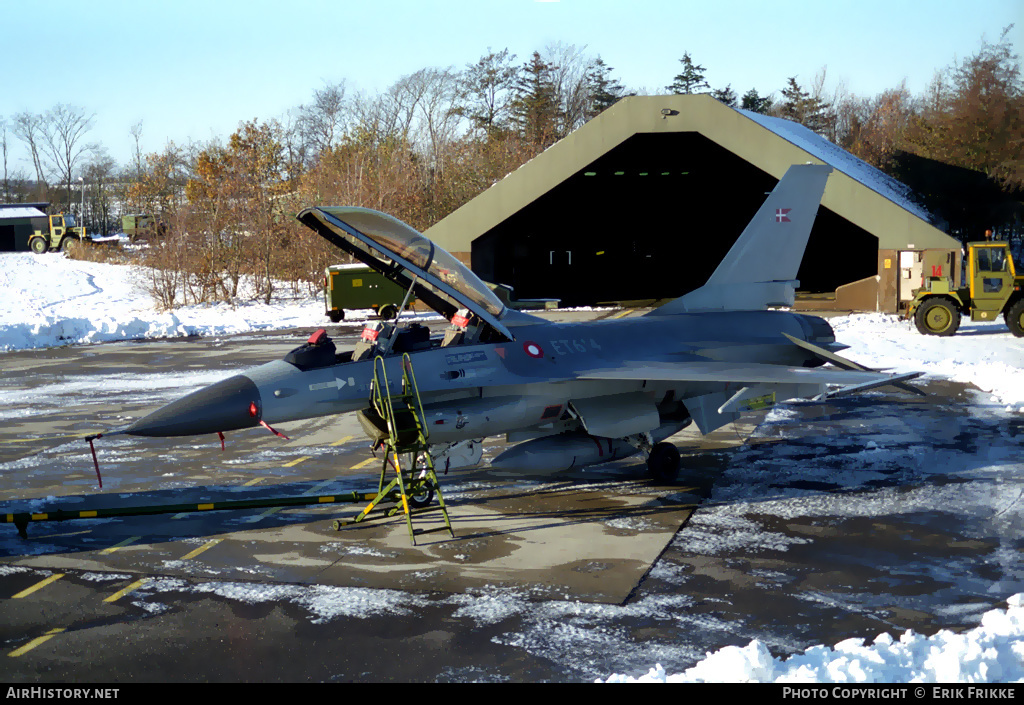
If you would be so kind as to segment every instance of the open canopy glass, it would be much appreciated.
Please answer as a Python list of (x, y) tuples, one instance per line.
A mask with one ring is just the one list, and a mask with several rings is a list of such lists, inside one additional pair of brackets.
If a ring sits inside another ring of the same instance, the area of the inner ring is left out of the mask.
[(482, 280), (458, 260), (410, 226), (391, 216), (375, 210), (355, 207), (316, 207), (303, 210), (297, 218), (327, 240), (406, 288), (411, 286), (415, 277), (418, 297), (449, 320), (459, 308), (468, 308), (496, 332), (508, 339), (515, 339), (501, 321), (507, 309)]

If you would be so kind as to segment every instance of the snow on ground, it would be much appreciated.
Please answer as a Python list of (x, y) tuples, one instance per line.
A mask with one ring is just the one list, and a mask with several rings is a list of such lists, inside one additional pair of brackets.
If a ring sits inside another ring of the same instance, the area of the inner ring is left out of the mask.
[[(320, 297), (296, 297), (282, 303), (190, 306), (170, 312), (157, 312), (144, 284), (144, 270), (133, 267), (74, 261), (59, 255), (0, 254), (0, 351), (130, 339), (222, 334), (324, 325), (325, 318)], [(681, 674), (669, 675), (658, 665), (639, 678), (611, 674), (607, 682), (666, 681), (763, 681), (836, 682), (999, 681), (1024, 680), (1024, 593), (1009, 598), (1007, 609), (987, 612), (977, 628), (958, 635), (944, 630), (927, 637), (908, 631), (897, 639), (884, 633), (866, 645), (862, 639), (847, 639), (832, 647), (816, 646), (785, 659), (774, 659), (764, 644), (756, 640), (744, 647), (730, 646), (713, 653)], [(895, 372), (922, 371), (927, 376), (974, 384), (1012, 413), (1024, 413), (1024, 340), (1011, 336), (1003, 323), (964, 323), (955, 337), (922, 336), (909, 322), (884, 314), (862, 314), (830, 319), (838, 341), (851, 347), (842, 354), (869, 367), (890, 368)], [(377, 600), (391, 596), (373, 594)]]
[(322, 326), (327, 323), (321, 298), (316, 296), (291, 297), (268, 305), (251, 301), (232, 307), (226, 304), (196, 305), (159, 313), (145, 286), (145, 270), (138, 267), (71, 260), (59, 254), (1, 253), (0, 258), (0, 350), (26, 349), (133, 339), (229, 334), (270, 329)]
[(1024, 338), (1013, 337), (1001, 317), (996, 322), (974, 322), (964, 319), (956, 335), (948, 337), (921, 335), (912, 323), (891, 315), (872, 313), (830, 319), (838, 341), (851, 347), (840, 354), (864, 365), (876, 368), (890, 368), (894, 372), (920, 371), (929, 376), (973, 384), (992, 395), (994, 400), (1007, 406), (1009, 410), (1024, 411)]
[(928, 638), (908, 630), (896, 640), (888, 633), (880, 634), (870, 645), (858, 638), (847, 639), (831, 647), (818, 645), (785, 659), (773, 658), (764, 644), (755, 639), (744, 647), (730, 646), (708, 655), (705, 659), (681, 674), (667, 675), (660, 664), (639, 678), (613, 674), (603, 682), (749, 682), (827, 683), (1015, 682), (1024, 680), (1024, 593), (1009, 597), (1007, 610), (992, 610), (983, 616), (979, 627), (960, 634), (943, 629)]

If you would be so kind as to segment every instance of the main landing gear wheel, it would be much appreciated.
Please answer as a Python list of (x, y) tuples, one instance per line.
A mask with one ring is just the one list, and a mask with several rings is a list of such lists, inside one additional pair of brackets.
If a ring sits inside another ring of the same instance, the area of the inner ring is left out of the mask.
[(675, 445), (667, 442), (662, 442), (653, 446), (647, 461), (648, 469), (655, 479), (661, 482), (673, 482), (677, 477), (680, 464), (680, 454)]
[(411, 507), (418, 509), (429, 506), (433, 499), (434, 495), (434, 491), (431, 486), (426, 484), (415, 490), (416, 493), (407, 495), (408, 502)]
[(1024, 299), (1021, 299), (1012, 306), (1005, 314), (1005, 319), (1010, 332), (1017, 337), (1024, 337)]
[(45, 254), (48, 250), (48, 244), (44, 238), (40, 237), (32, 237), (29, 243), (29, 246), (32, 252), (36, 254)]
[(915, 325), (921, 334), (944, 336), (951, 336), (955, 334), (960, 324), (960, 313), (955, 304), (949, 299), (936, 297), (922, 303), (915, 313)]

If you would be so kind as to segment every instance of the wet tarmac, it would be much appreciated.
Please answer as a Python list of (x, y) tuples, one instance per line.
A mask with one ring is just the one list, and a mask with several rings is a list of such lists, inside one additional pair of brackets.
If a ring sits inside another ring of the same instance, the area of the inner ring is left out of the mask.
[[(450, 681), (587, 680), (617, 672), (641, 673), (658, 661), (670, 672), (681, 671), (715, 649), (760, 638), (776, 656), (853, 636), (974, 627), (980, 615), (1024, 588), (1021, 549), (1024, 421), (962, 386), (931, 380), (925, 399), (873, 392), (824, 404), (796, 403), (744, 420), (702, 439), (688, 431), (674, 439), (684, 451), (679, 482), (661, 487), (646, 477), (639, 461), (624, 461), (583, 472), (508, 476), (483, 469), (454, 471), (442, 480), (456, 539), (439, 530), (419, 535), (414, 548), (401, 518), (335, 532), (330, 522), (358, 509), (340, 504), (31, 523), (23, 540), (9, 523), (0, 525), (0, 675), (9, 681)], [(294, 441), (279, 440), (262, 429), (228, 434), (226, 450), (211, 439), (100, 439), (96, 444), (104, 488), (100, 492), (84, 435), (119, 425), (199, 386), (282, 355), (306, 339), (308, 330), (223, 338), (122, 343), (3, 354), (0, 401), (0, 512), (36, 511), (299, 495), (317, 497), (376, 487), (379, 469), (352, 419), (319, 419), (282, 428)], [(416, 517), (419, 528), (439, 528), (437, 513)], [(356, 329), (341, 326), (331, 332), (351, 341)], [(502, 441), (487, 441), (487, 455), (501, 451)]]

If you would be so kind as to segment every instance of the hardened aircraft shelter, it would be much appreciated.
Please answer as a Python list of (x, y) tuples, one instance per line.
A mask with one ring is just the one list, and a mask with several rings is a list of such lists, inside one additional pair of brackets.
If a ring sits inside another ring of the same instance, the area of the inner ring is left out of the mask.
[(627, 97), (430, 228), (426, 235), (468, 262), (484, 280), (512, 285), (518, 298), (559, 297), (568, 305), (677, 297), (702, 285), (790, 165), (810, 162), (833, 166), (798, 277), (801, 281), (799, 306), (895, 312), (926, 276), (946, 276), (959, 284), (961, 245), (936, 227), (926, 210), (915, 204), (907, 187), (797, 123), (728, 107), (707, 95)]

